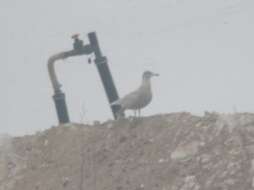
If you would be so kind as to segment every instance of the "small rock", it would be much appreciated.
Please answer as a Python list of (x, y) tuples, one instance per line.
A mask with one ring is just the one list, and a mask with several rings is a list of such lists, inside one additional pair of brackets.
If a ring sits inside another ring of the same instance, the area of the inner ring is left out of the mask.
[(163, 163), (167, 161), (168, 160), (166, 160), (162, 158), (158, 160), (158, 163)]
[(63, 182), (63, 186), (66, 187), (69, 183), (70, 179), (68, 177), (64, 177), (62, 180)]
[(190, 156), (191, 156), (195, 155), (198, 151), (200, 144), (199, 142), (193, 142), (190, 144), (188, 144), (184, 146), (177, 147), (174, 152), (171, 153), (171, 159), (175, 160), (180, 159), (184, 159)]

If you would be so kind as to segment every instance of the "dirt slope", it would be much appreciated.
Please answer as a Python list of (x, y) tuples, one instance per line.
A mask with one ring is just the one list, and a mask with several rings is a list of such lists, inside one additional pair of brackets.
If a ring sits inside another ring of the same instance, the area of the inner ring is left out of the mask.
[(237, 114), (227, 115), (212, 113), (207, 113), (202, 117), (194, 116), (188, 113), (175, 113), (171, 114), (161, 115), (134, 120), (128, 119), (114, 122), (110, 121), (105, 123), (92, 126), (73, 124), (55, 127), (31, 136), (17, 137), (13, 138), (6, 136), (0, 137), (0, 190), (115, 190), (226, 190), (249, 190), (254, 189), (254, 114)]

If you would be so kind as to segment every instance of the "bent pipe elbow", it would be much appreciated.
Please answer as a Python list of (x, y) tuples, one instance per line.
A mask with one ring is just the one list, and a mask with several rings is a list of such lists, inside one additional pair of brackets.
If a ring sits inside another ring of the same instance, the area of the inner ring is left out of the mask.
[(77, 50), (73, 50), (62, 52), (56, 54), (51, 56), (48, 60), (48, 70), (51, 82), (55, 92), (61, 92), (61, 84), (60, 84), (56, 75), (55, 68), (55, 62), (58, 60), (64, 59), (73, 56), (86, 55), (92, 53), (93, 51), (93, 50), (90, 45), (86, 45), (81, 49)]
[(50, 80), (52, 84), (53, 88), (55, 92), (55, 93), (60, 92), (61, 92), (61, 84), (60, 84), (56, 75), (55, 68), (55, 62), (58, 60), (67, 58), (66, 57), (66, 52), (62, 52), (57, 54), (56, 54), (52, 56), (48, 59), (48, 69)]

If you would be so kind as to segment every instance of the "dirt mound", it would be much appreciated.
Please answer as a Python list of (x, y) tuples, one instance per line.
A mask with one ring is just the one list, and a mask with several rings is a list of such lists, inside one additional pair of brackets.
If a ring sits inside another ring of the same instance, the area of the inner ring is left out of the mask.
[(61, 190), (65, 189), (72, 190), (160, 190), (216, 190), (220, 189), (241, 190), (249, 190), (254, 188), (254, 114), (237, 114), (227, 115), (212, 113), (207, 113), (202, 117), (194, 116), (188, 113), (175, 113), (132, 120), (128, 119), (120, 121), (110, 121), (92, 126), (76, 124), (72, 124), (52, 128), (34, 135), (14, 138), (0, 138), (0, 190)]

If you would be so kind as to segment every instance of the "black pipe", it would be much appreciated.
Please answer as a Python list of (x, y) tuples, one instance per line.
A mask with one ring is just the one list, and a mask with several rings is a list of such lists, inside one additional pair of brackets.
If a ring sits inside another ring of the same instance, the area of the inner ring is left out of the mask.
[(69, 117), (67, 108), (65, 100), (65, 94), (63, 92), (59, 91), (60, 92), (55, 92), (54, 96), (53, 94), (53, 98), (55, 105), (56, 109), (58, 118), (60, 124), (69, 123), (70, 121), (69, 122)]
[[(97, 67), (98, 71), (106, 93), (108, 100), (109, 104), (119, 99), (119, 98), (113, 79), (107, 62), (107, 58), (104, 56), (102, 56), (102, 55), (95, 32), (93, 32), (88, 34), (89, 42), (90, 40), (90, 45), (93, 50), (95, 57), (95, 63)], [(115, 106), (110, 106), (113, 113), (114, 118), (116, 119), (118, 114), (121, 107), (117, 105), (113, 105)]]
[(61, 52), (50, 57), (48, 61), (48, 70), (50, 78), (54, 91), (53, 99), (54, 101), (57, 113), (59, 124), (69, 123), (70, 121), (68, 113), (68, 111), (65, 99), (65, 95), (62, 91), (61, 89), (61, 85), (58, 80), (55, 71), (55, 63), (56, 61), (61, 59), (65, 59), (72, 56), (87, 55), (92, 53), (93, 51), (90, 45), (80, 46), (81, 45), (77, 46), (74, 46), (76, 47), (72, 50), (64, 52)]
[[(107, 62), (107, 57), (103, 56), (100, 50), (97, 38), (95, 32), (93, 32), (88, 34), (88, 39), (89, 37), (90, 44), (84, 45), (82, 40), (78, 39), (78, 35), (73, 37), (74, 41), (73, 45), (74, 49), (66, 52), (61, 52), (50, 57), (48, 61), (48, 69), (51, 81), (54, 89), (54, 93), (53, 98), (55, 105), (59, 122), (61, 124), (66, 123), (70, 123), (69, 118), (67, 106), (65, 100), (65, 94), (61, 90), (61, 86), (57, 78), (54, 65), (56, 60), (65, 59), (72, 56), (87, 55), (94, 53), (95, 57), (95, 63), (99, 73), (105, 91), (114, 117), (115, 119), (118, 117), (121, 107), (117, 105), (112, 106), (111, 103), (119, 99), (117, 91)], [(120, 114), (124, 117), (124, 112)]]

